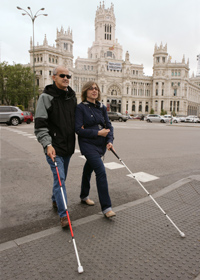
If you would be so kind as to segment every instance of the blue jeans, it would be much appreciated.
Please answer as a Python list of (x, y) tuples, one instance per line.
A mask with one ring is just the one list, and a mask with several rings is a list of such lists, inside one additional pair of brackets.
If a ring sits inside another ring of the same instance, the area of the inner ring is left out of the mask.
[[(53, 190), (52, 201), (56, 201), (56, 202), (58, 209), (58, 213), (60, 217), (62, 217), (66, 216), (66, 211), (63, 200), (61, 192), (55, 165), (54, 163), (49, 156), (46, 155), (47, 162), (48, 162), (51, 168), (53, 175), (54, 182), (53, 183)], [(65, 185), (65, 182), (67, 175), (68, 168), (71, 156), (66, 157), (56, 156), (57, 165), (59, 173), (62, 186), (66, 202), (67, 204), (67, 197)]]
[(103, 163), (99, 154), (97, 153), (95, 154), (85, 155), (86, 158), (86, 162), (83, 169), (80, 198), (84, 200), (89, 199), (90, 183), (91, 175), (94, 170), (96, 177), (96, 181), (99, 199), (102, 211), (104, 214), (109, 211), (111, 210), (111, 202), (108, 190), (108, 185), (106, 173), (104, 164)]

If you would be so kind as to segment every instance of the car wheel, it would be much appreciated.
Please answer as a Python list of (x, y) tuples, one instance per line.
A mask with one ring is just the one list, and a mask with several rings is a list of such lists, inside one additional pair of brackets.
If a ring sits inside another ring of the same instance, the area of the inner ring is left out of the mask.
[(19, 123), (19, 119), (17, 117), (13, 117), (11, 120), (11, 124), (14, 126), (17, 126)]
[(127, 120), (124, 120), (125, 123)]
[(162, 123), (164, 123), (164, 120), (159, 121)]
[(32, 123), (31, 122), (31, 120), (29, 119), (25, 122), (28, 124)]
[(119, 121), (122, 122), (122, 118), (119, 118)]
[(178, 123), (178, 121), (176, 120), (174, 120), (174, 123)]
[(151, 122), (150, 119), (147, 119), (147, 122)]

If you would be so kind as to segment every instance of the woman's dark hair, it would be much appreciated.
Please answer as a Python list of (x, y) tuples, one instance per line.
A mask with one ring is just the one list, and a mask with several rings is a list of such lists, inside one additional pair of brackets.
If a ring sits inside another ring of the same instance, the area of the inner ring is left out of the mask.
[(98, 96), (96, 100), (100, 101), (101, 97), (101, 94), (100, 89), (96, 82), (92, 81), (88, 81), (87, 83), (83, 85), (81, 94), (81, 98), (82, 102), (85, 102), (87, 99), (87, 90), (93, 86), (93, 85), (97, 85), (96, 86), (98, 89)]

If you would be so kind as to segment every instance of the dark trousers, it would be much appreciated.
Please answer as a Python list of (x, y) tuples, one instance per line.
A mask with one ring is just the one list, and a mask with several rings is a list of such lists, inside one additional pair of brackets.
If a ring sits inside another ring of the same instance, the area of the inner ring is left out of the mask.
[(83, 169), (80, 199), (84, 199), (89, 196), (90, 186), (90, 181), (92, 172), (94, 171), (96, 176), (96, 182), (98, 193), (100, 203), (102, 211), (104, 212), (106, 210), (111, 210), (111, 202), (108, 190), (108, 185), (106, 173), (104, 164), (103, 163), (99, 154), (97, 153), (95, 154), (85, 155), (86, 159), (86, 162)]

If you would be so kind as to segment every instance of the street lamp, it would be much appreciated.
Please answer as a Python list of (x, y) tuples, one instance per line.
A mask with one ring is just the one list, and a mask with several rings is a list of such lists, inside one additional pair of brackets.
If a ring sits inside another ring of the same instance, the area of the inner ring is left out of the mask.
[(34, 116), (35, 114), (36, 97), (35, 94), (35, 57), (34, 40), (34, 22), (37, 17), (41, 15), (46, 16), (48, 16), (48, 14), (37, 14), (41, 11), (45, 10), (45, 8), (42, 8), (38, 10), (35, 14), (34, 16), (30, 7), (27, 7), (27, 9), (31, 12), (25, 11), (27, 10), (20, 8), (22, 7), (17, 6), (17, 9), (24, 11), (26, 13), (22, 13), (23, 16), (27, 15), (31, 18), (32, 22), (33, 32), (33, 84), (34, 100)]

